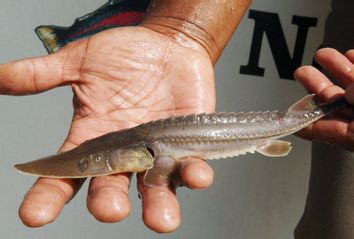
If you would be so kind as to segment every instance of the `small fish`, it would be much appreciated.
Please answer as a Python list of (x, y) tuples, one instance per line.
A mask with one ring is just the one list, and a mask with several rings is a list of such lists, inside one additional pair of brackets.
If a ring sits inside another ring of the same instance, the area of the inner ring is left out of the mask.
[(57, 52), (60, 48), (73, 41), (90, 36), (98, 32), (112, 28), (126, 26), (138, 25), (142, 20), (145, 15), (151, 0), (110, 0), (110, 1), (98, 9), (75, 20), (75, 22), (71, 27), (48, 26), (40, 26), (35, 29), (36, 33), (43, 43), (49, 53)]
[(318, 105), (313, 103), (313, 95), (308, 95), (291, 106), (287, 112), (270, 111), (264, 112), (232, 113), (234, 112), (191, 115), (158, 120), (139, 125), (133, 128), (110, 133), (85, 142), (73, 150), (15, 166), (19, 172), (39, 176), (57, 178), (79, 178), (105, 175), (126, 172), (142, 172), (148, 170), (145, 180), (151, 185), (156, 185), (156, 181), (163, 181), (174, 173), (177, 162), (186, 157), (199, 157), (208, 160), (236, 156), (241, 154), (257, 152), (269, 157), (278, 157), (287, 155), (291, 148), (290, 143), (278, 139), (302, 129), (329, 113), (348, 105), (344, 98), (326, 104)]

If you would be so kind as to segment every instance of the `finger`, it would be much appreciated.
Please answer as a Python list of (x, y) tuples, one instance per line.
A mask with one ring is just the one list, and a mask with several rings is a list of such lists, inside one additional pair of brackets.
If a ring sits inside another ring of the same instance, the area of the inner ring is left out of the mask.
[(334, 100), (334, 99), (343, 95), (344, 90), (338, 86), (334, 85), (328, 78), (319, 71), (313, 67), (309, 66), (304, 66), (297, 69), (294, 74), (295, 79), (301, 83), (305, 88), (308, 92), (313, 93), (317, 95), (321, 101), (326, 102), (330, 100)]
[(354, 83), (354, 66), (352, 62), (346, 57), (335, 49), (327, 48), (323, 48), (325, 49), (321, 49), (316, 52), (315, 57), (316, 61), (324, 67), (336, 80), (340, 84), (345, 88), (352, 83)]
[(142, 213), (143, 220), (146, 226), (152, 230), (160, 233), (164, 233), (171, 232), (175, 230), (179, 227), (180, 223), (180, 211), (178, 202), (175, 194), (175, 190), (167, 185), (159, 186), (145, 186), (143, 181), (144, 179), (144, 174), (138, 174), (138, 189), (141, 195), (143, 212)]
[(308, 92), (317, 94), (322, 91), (326, 88), (333, 85), (333, 83), (324, 75), (318, 70), (315, 68), (311, 66), (301, 66), (303, 67), (299, 67), (294, 73), (294, 76), (296, 80), (300, 82), (305, 88)]
[(343, 147), (350, 151), (354, 150), (354, 124), (348, 124), (348, 122), (337, 120), (339, 119), (325, 119), (318, 121), (313, 124), (305, 129), (296, 134), (302, 137), (311, 140), (316, 140), (330, 143), (338, 145)]
[(348, 50), (345, 54), (346, 57), (353, 63), (354, 63), (354, 49), (350, 49), (352, 50)]
[(354, 83), (351, 85), (346, 89), (345, 96), (348, 102), (354, 105)]
[(321, 91), (317, 93), (318, 96), (322, 102), (327, 102), (332, 101), (341, 97), (343, 97), (344, 93), (344, 90), (338, 86), (336, 85), (331, 85)]
[(20, 207), (19, 212), (20, 217), (24, 224), (30, 227), (39, 227), (49, 223), (53, 221), (59, 214), (66, 203), (71, 199), (74, 194), (75, 190), (79, 185), (74, 180), (66, 179), (59, 179), (39, 178), (30, 190), (26, 194)]
[(75, 80), (79, 79), (80, 70), (79, 71), (83, 55), (81, 47), (76, 47), (71, 46), (72, 50), (64, 48), (57, 53), (51, 55), (27, 59), (12, 62), (0, 65), (0, 94), (21, 95), (39, 93)]
[(205, 162), (203, 160), (195, 158), (189, 158), (186, 160), (184, 160), (181, 166), (180, 171), (180, 175), (184, 185), (192, 189), (204, 189), (208, 187), (212, 184), (214, 175), (212, 168)]
[[(71, 199), (81, 186), (84, 180), (61, 179), (39, 178), (32, 187), (26, 194), (20, 206), (19, 211), (19, 215), (24, 224), (31, 227), (39, 227), (49, 223), (53, 221), (59, 214), (63, 208), (66, 203)], [(75, 146), (67, 143), (62, 146), (61, 151), (67, 151)]]
[(119, 174), (107, 176), (99, 177), (92, 179), (89, 188), (87, 200), (87, 205), (88, 209), (95, 218), (100, 221), (105, 222), (116, 222), (121, 220), (128, 216), (130, 209), (130, 204), (128, 196), (128, 191), (130, 179), (130, 175), (126, 174)]

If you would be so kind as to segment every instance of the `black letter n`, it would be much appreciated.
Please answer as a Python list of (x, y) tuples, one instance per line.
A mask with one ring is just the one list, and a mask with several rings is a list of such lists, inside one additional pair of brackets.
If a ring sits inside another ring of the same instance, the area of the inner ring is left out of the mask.
[(251, 10), (249, 12), (249, 18), (254, 19), (255, 23), (252, 41), (249, 61), (247, 65), (240, 67), (240, 74), (247, 74), (259, 76), (263, 76), (266, 69), (259, 67), (259, 60), (264, 32), (267, 37), (280, 79), (281, 78), (288, 79), (293, 79), (292, 75), (295, 69), (301, 65), (308, 31), (311, 26), (316, 26), (317, 22), (316, 18), (293, 16), (292, 23), (298, 26), (298, 30), (293, 53), (293, 57), (291, 57), (282, 28), (278, 14)]

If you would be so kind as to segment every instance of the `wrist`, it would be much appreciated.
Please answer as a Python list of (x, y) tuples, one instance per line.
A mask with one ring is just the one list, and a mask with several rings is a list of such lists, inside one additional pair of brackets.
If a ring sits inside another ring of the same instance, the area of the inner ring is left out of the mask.
[(190, 47), (198, 47), (204, 49), (208, 54), (212, 62), (215, 63), (221, 54), (224, 48), (234, 31), (251, 1), (252, 0), (227, 0), (223, 1), (205, 0), (153, 0), (145, 18), (141, 24), (143, 26), (172, 38), (183, 45)]
[(149, 18), (143, 21), (140, 25), (141, 26), (162, 34), (163, 35), (171, 38), (178, 43), (186, 47), (201, 51), (209, 56), (212, 62), (215, 63), (222, 50), (218, 48), (212, 36), (206, 31), (196, 25), (192, 22), (186, 22), (186, 20), (169, 17), (155, 17), (153, 18)]

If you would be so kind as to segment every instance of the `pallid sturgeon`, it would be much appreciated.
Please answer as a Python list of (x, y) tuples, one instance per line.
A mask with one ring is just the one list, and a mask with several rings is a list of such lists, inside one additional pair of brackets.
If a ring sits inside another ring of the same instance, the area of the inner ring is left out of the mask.
[(61, 178), (79, 178), (92, 177), (125, 172), (141, 172), (149, 170), (146, 179), (152, 186), (156, 181), (161, 181), (161, 177), (170, 177), (175, 164), (170, 161), (178, 162), (181, 158), (192, 157), (198, 157), (208, 160), (236, 156), (241, 154), (257, 152), (267, 156), (274, 157), (284, 156), (288, 154), (291, 148), (289, 142), (279, 140), (277, 139), (293, 133), (306, 127), (315, 121), (339, 108), (348, 105), (343, 98), (327, 104), (317, 105), (313, 102), (314, 95), (308, 95), (291, 106), (287, 112), (270, 111), (264, 112), (232, 113), (234, 112), (191, 115), (158, 120), (139, 125), (133, 128), (110, 133), (94, 139), (89, 140), (72, 150), (26, 163), (15, 165), (16, 169), (23, 173), (42, 177)]

